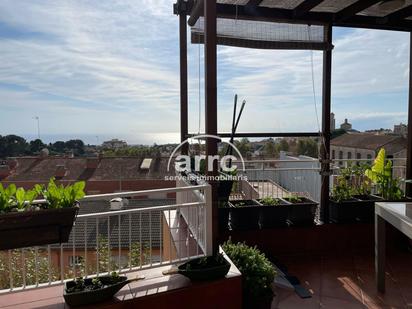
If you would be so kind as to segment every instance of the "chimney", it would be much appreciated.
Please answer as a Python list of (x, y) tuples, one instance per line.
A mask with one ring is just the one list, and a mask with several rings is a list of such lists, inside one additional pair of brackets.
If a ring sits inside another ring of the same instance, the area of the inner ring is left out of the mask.
[(54, 175), (56, 179), (62, 178), (66, 176), (67, 170), (65, 166), (66, 165), (57, 165), (56, 168), (55, 175)]

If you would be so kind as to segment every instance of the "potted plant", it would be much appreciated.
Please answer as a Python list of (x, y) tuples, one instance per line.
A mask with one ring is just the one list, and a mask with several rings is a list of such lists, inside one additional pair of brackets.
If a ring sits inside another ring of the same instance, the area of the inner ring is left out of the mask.
[(386, 201), (406, 201), (411, 200), (405, 197), (404, 193), (400, 187), (400, 178), (394, 177), (393, 174), (393, 168), (392, 161), (387, 159), (385, 149), (381, 148), (377, 155), (371, 168), (367, 169), (365, 172), (366, 178), (367, 176), (376, 187), (377, 191), (377, 195), (382, 198)]
[(331, 222), (338, 223), (350, 223), (356, 221), (356, 217), (357, 209), (360, 205), (360, 201), (353, 197), (351, 187), (349, 184), (350, 176), (347, 169), (342, 169), (341, 174), (337, 177), (336, 182), (332, 190), (331, 195), (329, 201), (329, 218)]
[(272, 284), (276, 275), (276, 271), (270, 261), (255, 247), (250, 247), (243, 243), (234, 244), (230, 240), (222, 245), (224, 251), (231, 260), (236, 266), (242, 274), (242, 284), (244, 308), (271, 308), (271, 305), (274, 295), (272, 288)]
[(267, 197), (262, 199), (257, 200), (262, 206), (260, 209), (260, 218), (259, 220), (261, 228), (267, 228), (280, 227), (287, 226), (288, 212), (288, 203), (278, 198)]
[(283, 198), (286, 202), (291, 203), (288, 206), (288, 222), (292, 225), (299, 226), (306, 225), (310, 225), (314, 224), (316, 209), (318, 203), (306, 197), (296, 195), (295, 193), (290, 195)]
[(195, 281), (214, 280), (219, 279), (225, 277), (228, 272), (230, 268), (230, 264), (221, 253), (214, 256), (207, 256), (193, 259), (175, 268), (171, 268), (170, 270), (163, 271), (163, 275), (179, 274), (183, 275), (191, 280)]
[(230, 225), (233, 230), (244, 230), (259, 229), (259, 223), (260, 211), (261, 205), (255, 200), (238, 200), (229, 202), (230, 210)]
[(116, 272), (112, 272), (110, 275), (83, 279), (82, 276), (71, 281), (67, 281), (64, 288), (63, 295), (66, 303), (70, 306), (74, 306), (89, 305), (111, 299), (120, 289), (131, 282), (144, 279), (144, 277), (140, 277), (133, 279), (129, 279), (125, 276), (121, 276)]
[[(52, 178), (46, 188), (36, 184), (34, 189), (27, 191), (12, 184), (5, 188), (0, 185), (0, 250), (13, 249), (25, 247), (67, 242), (77, 213), (79, 208), (78, 200), (84, 196), (84, 192), (85, 182), (79, 182), (65, 187), (56, 185)], [(45, 199), (45, 203), (35, 203), (34, 199), (41, 194)]]

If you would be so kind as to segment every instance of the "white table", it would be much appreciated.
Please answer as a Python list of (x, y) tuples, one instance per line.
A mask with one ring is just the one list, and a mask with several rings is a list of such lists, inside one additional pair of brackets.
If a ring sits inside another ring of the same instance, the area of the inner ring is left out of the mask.
[(385, 293), (385, 279), (386, 239), (385, 235), (386, 225), (388, 223), (392, 225), (411, 239), (412, 239), (412, 203), (377, 202), (375, 205), (375, 267), (378, 292)]

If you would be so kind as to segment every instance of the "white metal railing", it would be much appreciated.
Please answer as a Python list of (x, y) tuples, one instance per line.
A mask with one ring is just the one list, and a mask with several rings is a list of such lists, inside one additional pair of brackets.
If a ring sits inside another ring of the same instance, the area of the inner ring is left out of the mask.
[[(316, 201), (320, 201), (320, 189), (321, 185), (320, 164), (318, 160), (314, 159), (302, 159), (298, 160), (253, 160), (245, 162), (246, 169), (243, 173), (247, 178), (249, 182), (258, 193), (259, 197), (284, 197), (293, 194), (299, 194), (310, 198)], [(243, 193), (244, 197), (248, 195)]]
[[(89, 277), (114, 271), (127, 272), (173, 264), (191, 258), (208, 254), (211, 247), (210, 229), (211, 225), (211, 203), (210, 186), (206, 184), (195, 186), (93, 195), (85, 196), (81, 201), (81, 210), (72, 229), (68, 243), (4, 251), (0, 252), (0, 293), (12, 292), (58, 284), (78, 276)], [(184, 194), (193, 196), (192, 200), (187, 202), (171, 201), (146, 199), (143, 204), (152, 203), (141, 207), (142, 201), (134, 198), (160, 193), (174, 193), (178, 196)], [(120, 210), (111, 210), (108, 206), (110, 199), (118, 197), (129, 198), (129, 205)], [(182, 214), (191, 213), (190, 217), (185, 215), (182, 223)]]

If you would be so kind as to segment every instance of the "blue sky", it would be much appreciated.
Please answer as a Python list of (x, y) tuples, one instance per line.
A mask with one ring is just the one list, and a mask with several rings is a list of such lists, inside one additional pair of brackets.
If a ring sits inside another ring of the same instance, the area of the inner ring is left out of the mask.
[[(129, 142), (150, 144), (177, 141), (179, 134), (179, 89), (178, 18), (172, 14), (172, 1), (160, 0), (77, 1), (1, 0), (0, 6), (0, 135), (18, 134), (30, 139), (37, 135), (35, 116), (40, 116), (41, 135), (46, 142), (79, 137), (91, 143), (111, 138), (122, 138)], [(238, 131), (260, 132), (318, 131), (312, 89), (310, 51), (271, 51), (218, 47), (218, 114), (220, 131), (229, 131), (234, 93), (248, 101)], [(334, 39), (332, 107), (340, 124), (347, 117), (356, 129), (389, 128), (395, 123), (406, 122), (409, 49), (409, 34), (396, 32), (334, 28)], [(190, 131), (198, 132), (199, 61), (201, 66), (201, 128), (204, 124), (203, 61), (203, 47), (191, 45), (189, 49)], [(313, 52), (318, 113), (321, 109), (321, 74), (322, 56), (320, 52)]]

